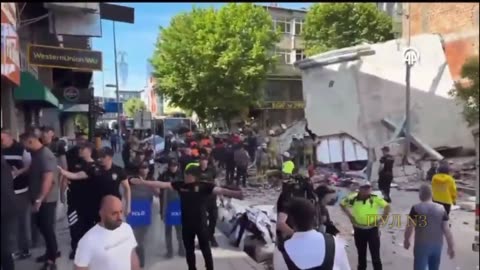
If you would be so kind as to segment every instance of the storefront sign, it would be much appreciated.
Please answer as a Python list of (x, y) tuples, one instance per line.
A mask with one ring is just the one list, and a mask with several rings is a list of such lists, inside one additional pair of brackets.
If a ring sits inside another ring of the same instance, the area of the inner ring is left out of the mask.
[(64, 89), (63, 95), (66, 101), (73, 102), (77, 102), (80, 96), (80, 92), (78, 88), (71, 86), (73, 87), (68, 87)]
[(262, 105), (262, 109), (304, 109), (305, 107), (305, 103), (302, 101), (277, 101), (273, 102), (266, 102)]
[(19, 45), (19, 40), (16, 30), (16, 3), (1, 3), (1, 75), (5, 77), (13, 83), (20, 86), (20, 68)]
[(57, 68), (87, 70), (102, 70), (102, 53), (99, 51), (84, 50), (69, 48), (65, 48), (30, 44), (28, 50), (28, 61), (30, 65)]

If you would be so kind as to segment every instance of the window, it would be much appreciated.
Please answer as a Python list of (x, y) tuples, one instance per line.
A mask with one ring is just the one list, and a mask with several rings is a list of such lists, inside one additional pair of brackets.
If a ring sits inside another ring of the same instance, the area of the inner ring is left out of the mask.
[(287, 20), (284, 18), (282, 19), (275, 19), (273, 20), (274, 24), (274, 28), (275, 30), (279, 30), (282, 33), (291, 33), (292, 31), (291, 27), (291, 23)]
[(297, 35), (301, 35), (303, 28), (304, 21), (300, 19), (295, 19), (294, 24), (295, 22), (295, 33), (293, 34)]
[(275, 52), (278, 57), (278, 61), (282, 64), (290, 64), (292, 63), (291, 58), (291, 52), (289, 50), (281, 49), (277, 49), (276, 52)]
[(296, 56), (295, 61), (299, 61), (304, 59), (306, 58), (303, 50), (296, 50)]

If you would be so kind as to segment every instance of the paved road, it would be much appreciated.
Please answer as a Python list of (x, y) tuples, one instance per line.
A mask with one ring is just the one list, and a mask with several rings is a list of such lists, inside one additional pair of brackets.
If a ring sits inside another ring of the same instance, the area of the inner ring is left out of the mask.
[[(403, 216), (401, 228), (383, 228), (381, 234), (381, 253), (384, 269), (393, 270), (400, 270), (413, 269), (413, 253), (412, 248), (406, 251), (403, 247), (404, 222), (406, 222), (406, 216), (410, 209), (411, 205), (419, 201), (416, 192), (409, 192), (393, 190), (392, 196), (393, 200), (392, 209), (392, 214), (400, 214)], [(446, 253), (446, 243), (444, 248), (440, 270), (474, 270), (479, 269), (479, 264), (478, 253), (472, 251), (471, 245), (475, 234), (474, 228), (475, 220), (474, 212), (468, 212), (461, 210), (455, 210), (450, 213), (452, 231), (456, 246), (456, 257), (451, 261)], [(333, 207), (331, 210), (332, 220), (340, 225), (343, 236), (347, 241), (348, 245), (347, 250), (352, 268), (353, 269), (357, 266), (357, 253), (354, 244), (348, 220), (340, 211), (339, 207)]]
[[(164, 233), (164, 226), (158, 214), (153, 217), (153, 223), (146, 237), (146, 265), (145, 270), (182, 270), (186, 269), (186, 263), (184, 258), (178, 257), (168, 260), (163, 257), (166, 251)], [(217, 233), (217, 237), (220, 247), (213, 249), (214, 260), (216, 269), (224, 270), (228, 269), (235, 270), (263, 270), (263, 267), (256, 263), (243, 252), (228, 245), (227, 240), (222, 234)], [(60, 204), (58, 210), (57, 237), (59, 244), (59, 248), (62, 253), (62, 257), (57, 262), (58, 270), (68, 270), (73, 269), (73, 263), (67, 258), (70, 251), (70, 240), (68, 227), (65, 215), (65, 208)], [(38, 269), (42, 266), (34, 262), (34, 258), (44, 253), (44, 248), (37, 248), (32, 250), (33, 256), (31, 259), (16, 262), (16, 269), (23, 270), (31, 270)], [(203, 259), (200, 252), (196, 250), (197, 260), (197, 265), (199, 270), (204, 270)], [(153, 213), (159, 213), (159, 204), (156, 198), (153, 205)], [(123, 165), (119, 153), (114, 158), (114, 162), (119, 165)], [(176, 240), (174, 235), (174, 247), (176, 248)]]

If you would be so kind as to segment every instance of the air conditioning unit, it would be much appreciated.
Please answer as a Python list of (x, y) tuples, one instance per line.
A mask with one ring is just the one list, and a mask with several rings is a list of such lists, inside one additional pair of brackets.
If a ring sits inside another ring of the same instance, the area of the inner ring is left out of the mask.
[(54, 2), (51, 2), (49, 3), (44, 3), (44, 7), (53, 11), (58, 11), (71, 12), (80, 11), (88, 13), (99, 13), (100, 9), (99, 3), (90, 3), (86, 2), (74, 3)]

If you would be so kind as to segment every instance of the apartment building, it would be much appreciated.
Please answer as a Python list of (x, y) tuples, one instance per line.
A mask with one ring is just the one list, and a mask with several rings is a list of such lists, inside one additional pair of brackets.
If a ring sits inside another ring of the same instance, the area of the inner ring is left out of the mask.
[(259, 124), (266, 128), (276, 125), (283, 124), (287, 124), (304, 118), (304, 106), (301, 77), (300, 72), (293, 65), (294, 62), (305, 58), (303, 41), (301, 37), (306, 10), (302, 9), (291, 9), (274, 6), (262, 6), (269, 12), (273, 20), (273, 28), (283, 34), (275, 49), (275, 53), (278, 57), (278, 63), (276, 69), (270, 73), (264, 87), (264, 100), (263, 105), (259, 108), (251, 110), (251, 114), (257, 119)]

